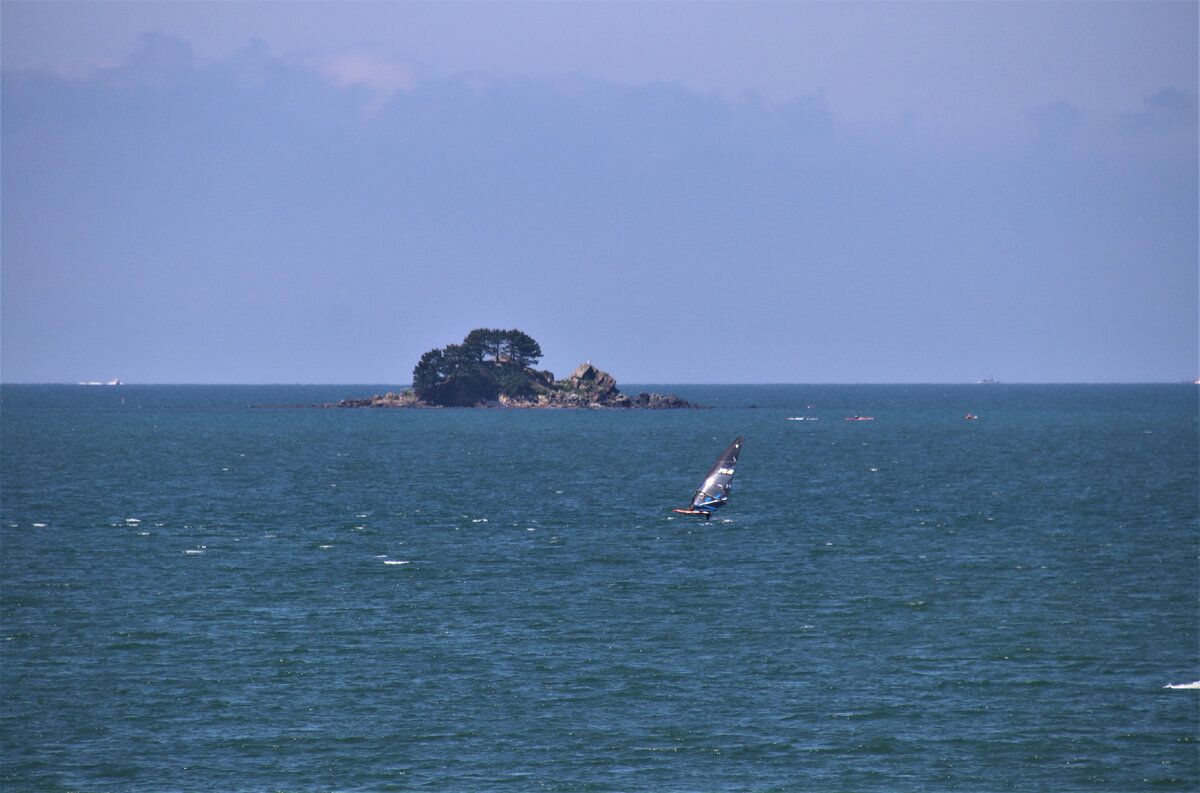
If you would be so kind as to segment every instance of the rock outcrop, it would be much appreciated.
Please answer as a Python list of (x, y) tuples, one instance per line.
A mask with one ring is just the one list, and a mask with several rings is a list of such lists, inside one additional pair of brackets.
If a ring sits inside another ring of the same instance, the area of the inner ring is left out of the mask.
[(328, 403), (320, 407), (356, 408), (361, 407), (386, 408), (401, 408), (430, 407), (426, 403), (418, 399), (412, 391), (404, 391), (399, 393), (390, 392), (382, 396), (378, 395), (368, 398), (349, 398), (337, 403)]
[(584, 388), (593, 390), (599, 393), (617, 393), (616, 380), (612, 375), (599, 369), (588, 361), (579, 366), (564, 382), (575, 388)]
[(596, 367), (588, 361), (576, 368), (568, 378), (554, 382), (546, 388), (539, 388), (536, 398), (524, 399), (500, 398), (499, 403), (506, 407), (544, 408), (637, 409), (666, 409), (698, 407), (673, 394), (668, 395), (641, 393), (634, 399), (620, 392), (612, 375)]
[(633, 400), (632, 407), (654, 409), (668, 409), (698, 407), (672, 393), (667, 395), (640, 392), (637, 398)]

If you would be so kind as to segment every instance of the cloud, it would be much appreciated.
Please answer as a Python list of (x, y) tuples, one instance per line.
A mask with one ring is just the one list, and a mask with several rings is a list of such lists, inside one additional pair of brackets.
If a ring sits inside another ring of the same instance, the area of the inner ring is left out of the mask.
[(1137, 113), (1125, 114), (1121, 118), (1124, 127), (1132, 131), (1177, 130), (1194, 133), (1197, 129), (1198, 115), (1197, 93), (1168, 88), (1145, 99), (1142, 110)]
[(191, 44), (182, 38), (155, 32), (147, 32), (138, 36), (129, 55), (122, 59), (66, 59), (47, 64), (5, 70), (5, 74), (11, 77), (22, 75), (33, 77), (41, 76), (66, 82), (96, 82), (102, 84), (133, 84), (162, 86), (180, 80), (199, 65)]
[[(728, 380), (972, 380), (983, 372), (1006, 379), (1170, 379), (1195, 362), (1195, 147), (1183, 135), (1139, 135), (1092, 119), (1069, 99), (1031, 113), (1027, 120), (1062, 143), (961, 136), (949, 144), (918, 126), (898, 132), (856, 129), (836, 114), (837, 93), (821, 92), (782, 104), (751, 95), (727, 98), (664, 82), (633, 85), (576, 75), (545, 78), (474, 73), (430, 79), (414, 63), (355, 49), (304, 58), (274, 56), (259, 42), (217, 62), (202, 62), (179, 38), (147, 36), (135, 56), (84, 81), (4, 74), (3, 360), (7, 377), (72, 380), (80, 366), (118, 371), (128, 380), (403, 380), (422, 351), (479, 326), (524, 327), (543, 343), (551, 371), (567, 370), (590, 355), (632, 381), (696, 379), (684, 351), (699, 347), (727, 363), (713, 377)], [(1195, 95), (1167, 91), (1148, 100), (1136, 123), (1195, 130)], [(961, 339), (980, 338), (1004, 360), (963, 359)], [(712, 320), (715, 309), (742, 306), (735, 334)], [(1120, 371), (1096, 370), (1090, 347), (1111, 351)], [(1072, 145), (1080, 130), (1119, 141), (1109, 147)], [(1014, 371), (1031, 348), (1042, 364)], [(176, 346), (194, 351), (186, 360), (164, 354)], [(245, 350), (236, 370), (223, 350)], [(1119, 145), (1146, 157), (1110, 156)], [(146, 363), (140, 373), (118, 357)]]
[(341, 88), (362, 89), (369, 93), (368, 109), (377, 110), (391, 100), (399, 93), (412, 91), (418, 84), (418, 68), (413, 62), (405, 59), (366, 50), (349, 50), (309, 57), (306, 63), (321, 75)]
[(1066, 138), (1080, 131), (1084, 125), (1084, 113), (1080, 108), (1066, 101), (1059, 101), (1054, 103), (1033, 109), (1028, 114), (1029, 118), (1042, 137), (1048, 139), (1059, 139)]

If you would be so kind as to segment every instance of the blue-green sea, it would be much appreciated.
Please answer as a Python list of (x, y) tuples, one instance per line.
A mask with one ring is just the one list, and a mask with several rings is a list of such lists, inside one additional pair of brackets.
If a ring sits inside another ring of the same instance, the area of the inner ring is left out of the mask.
[[(672, 392), (713, 409), (661, 411), (413, 410), (249, 407), (320, 403), (396, 390), (397, 386), (3, 386), (0, 404), (0, 790), (126, 793), (318, 791), (1194, 791), (1200, 788), (1200, 689), (1185, 687), (1200, 680), (1200, 412), (1196, 385), (632, 386), (622, 390)], [(746, 438), (729, 503), (708, 522), (678, 513), (719, 453), (738, 435)]]

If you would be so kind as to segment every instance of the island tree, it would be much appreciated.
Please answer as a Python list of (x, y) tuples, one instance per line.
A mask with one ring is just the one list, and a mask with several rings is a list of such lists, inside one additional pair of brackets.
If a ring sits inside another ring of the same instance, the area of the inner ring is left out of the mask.
[(453, 344), (425, 352), (413, 371), (413, 388), (418, 398), (432, 404), (450, 406), (468, 406), (497, 399), (502, 395), (515, 398), (529, 398), (535, 394), (537, 382), (545, 378), (532, 368), (542, 357), (540, 345), (529, 335), (517, 330), (475, 329), (466, 336), (461, 344)]

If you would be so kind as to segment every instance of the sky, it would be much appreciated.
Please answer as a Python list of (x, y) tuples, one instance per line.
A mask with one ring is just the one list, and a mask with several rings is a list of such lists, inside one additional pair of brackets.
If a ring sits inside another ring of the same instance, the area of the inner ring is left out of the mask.
[(8, 382), (253, 383), (407, 383), (422, 352), (460, 341), (473, 328), (523, 329), (542, 345), (543, 366), (562, 378), (587, 359), (625, 383), (1181, 382), (1200, 376), (1200, 217), (1197, 112), (1200, 25), (1197, 2), (102, 2), (1, 2), (0, 16), (0, 380)]

